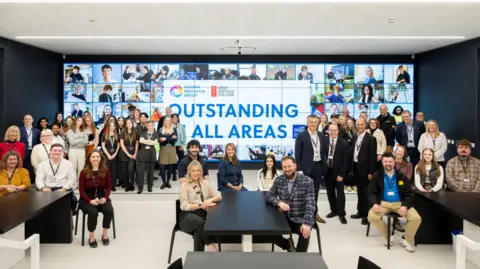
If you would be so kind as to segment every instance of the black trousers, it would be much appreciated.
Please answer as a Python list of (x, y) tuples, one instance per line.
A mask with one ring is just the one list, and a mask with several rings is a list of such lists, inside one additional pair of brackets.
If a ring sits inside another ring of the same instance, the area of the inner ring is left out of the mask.
[(183, 150), (184, 149), (180, 150), (180, 146), (176, 146), (176, 152), (178, 161), (177, 162), (174, 166), (174, 170), (173, 174), (175, 175), (177, 174), (178, 166), (179, 162), (183, 159), (185, 155), (185, 151)]
[(341, 182), (337, 182), (337, 176), (338, 175), (334, 174), (333, 168), (328, 168), (327, 171), (326, 186), (327, 190), (327, 194), (331, 212), (337, 213), (341, 216), (346, 216), (345, 207), (345, 196), (344, 189), (345, 183), (344, 185), (345, 179)]
[(182, 231), (189, 233), (194, 233), (194, 251), (204, 251), (205, 245), (209, 245), (214, 242), (214, 238), (211, 236), (205, 235), (204, 232), (205, 220), (201, 217), (191, 212), (182, 212), (180, 218), (179, 225)]
[[(287, 221), (289, 225), (292, 232), (292, 233), (296, 233), (299, 236), (296, 248), (297, 252), (307, 252), (309, 244), (310, 238), (304, 238), (302, 234), (301, 233), (300, 229), (302, 225), (294, 222), (287, 217)], [(289, 250), (290, 246), (288, 239), (286, 239), (281, 235), (276, 235), (271, 237), (273, 243), (284, 250)]]
[(420, 153), (416, 147), (412, 148), (407, 148), (407, 150), (409, 158), (410, 163), (412, 163), (412, 165), (415, 169), (415, 167), (418, 163), (420, 159)]
[(318, 206), (317, 206), (320, 187), (320, 186), (323, 181), (324, 168), (323, 161), (319, 161), (321, 162), (314, 162), (312, 166), (312, 168), (310, 172), (307, 176), (313, 179), (314, 183), (315, 201), (315, 215), (317, 214), (318, 210)]
[(112, 187), (116, 187), (117, 183), (117, 180), (118, 162), (117, 158), (112, 159), (114, 160), (107, 160), (107, 165), (110, 170), (111, 180)]
[[(34, 169), (31, 163), (31, 158), (32, 150), (30, 150), (26, 149), (25, 154), (25, 158), (23, 161), (23, 167), (28, 170), (30, 178), (30, 180), (32, 184), (35, 183), (35, 176)], [(28, 147), (28, 145), (25, 145), (25, 147)]]
[(153, 175), (154, 171), (155, 163), (154, 161), (150, 162), (141, 161), (137, 161), (136, 163), (137, 173), (136, 172), (137, 179), (138, 190), (143, 190), (145, 177), (145, 172), (147, 169), (147, 188), (149, 189), (153, 188)]
[(126, 188), (135, 186), (135, 165), (136, 161), (134, 160), (130, 160), (128, 161), (123, 161), (119, 162), (120, 172), (120, 181), (124, 183)]
[(368, 206), (368, 197), (367, 195), (369, 182), (367, 174), (366, 176), (358, 175), (357, 164), (357, 163), (354, 162), (353, 167), (354, 174), (356, 183), (357, 183), (357, 195), (358, 199), (357, 204), (357, 210), (363, 217), (367, 217), (369, 209)]
[(94, 232), (97, 226), (98, 214), (99, 212), (103, 214), (103, 228), (109, 229), (112, 221), (113, 215), (113, 209), (112, 204), (109, 198), (106, 203), (102, 205), (94, 206), (81, 199), (79, 203), (79, 206), (82, 211), (88, 215), (87, 227), (89, 232)]
[(174, 170), (176, 164), (170, 164), (166, 165), (160, 165), (160, 175), (162, 179), (163, 183), (167, 183), (168, 184), (173, 174)]

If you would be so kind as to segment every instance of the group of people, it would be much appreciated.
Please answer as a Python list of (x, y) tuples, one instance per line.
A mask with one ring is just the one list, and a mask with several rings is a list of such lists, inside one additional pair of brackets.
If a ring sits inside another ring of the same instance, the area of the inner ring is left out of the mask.
[[(308, 115), (306, 129), (297, 135), (295, 143), (295, 158), (286, 155), (281, 161), (282, 170), (277, 170), (275, 155), (266, 154), (263, 168), (257, 172), (257, 191), (267, 191), (266, 201), (283, 211), (292, 230), (300, 236), (297, 246), (280, 236), (272, 237), (272, 241), (286, 251), (307, 251), (310, 233), (316, 222), (325, 223), (318, 211), (317, 203), (320, 185), (326, 186), (330, 210), (326, 218), (338, 217), (342, 225), (347, 223), (345, 208), (345, 190), (357, 190), (357, 213), (350, 218), (360, 219), (363, 226), (371, 222), (386, 237), (386, 228), (381, 217), (392, 210), (408, 220), (401, 243), (407, 251), (414, 252), (414, 236), (422, 220), (414, 208), (414, 191), (434, 192), (447, 188), (452, 191), (467, 192), (480, 192), (480, 161), (471, 156), (472, 144), (464, 139), (457, 143), (457, 156), (445, 162), (447, 143), (445, 135), (439, 131), (437, 121), (413, 120), (409, 111), (402, 111), (402, 123), (397, 124), (395, 118), (388, 113), (386, 105), (381, 105), (379, 117), (368, 120), (366, 114), (355, 120), (344, 110), (341, 116), (333, 115), (330, 123), (325, 116)], [(168, 106), (165, 115), (159, 118), (157, 129), (146, 113), (140, 113), (139, 121), (132, 120), (133, 108), (128, 118), (110, 116), (97, 130), (89, 114), (63, 121), (60, 113), (53, 124), (40, 130), (32, 127), (33, 119), (31, 115), (24, 115), (24, 125), (20, 127), (12, 126), (7, 129), (4, 142), (0, 143), (0, 195), (29, 189), (35, 181), (38, 191), (70, 191), (78, 187), (80, 193), (79, 208), (88, 214), (89, 243), (91, 247), (98, 247), (94, 234), (99, 211), (104, 214), (102, 244), (109, 245), (107, 233), (113, 216), (113, 207), (109, 195), (120, 185), (127, 191), (133, 191), (137, 185), (138, 193), (142, 193), (146, 176), (148, 192), (152, 192), (156, 159), (156, 146), (161, 146), (158, 160), (163, 183), (160, 189), (171, 188), (170, 179), (178, 177), (181, 187), (179, 195), (181, 212), (179, 225), (182, 230), (195, 233), (195, 251), (203, 251), (206, 244), (211, 251), (217, 250), (212, 239), (203, 233), (208, 208), (221, 201), (221, 191), (246, 191), (241, 164), (237, 157), (235, 144), (227, 143), (223, 157), (218, 164), (218, 191), (211, 186), (206, 162), (198, 155), (201, 148), (199, 140), (191, 140), (185, 145), (186, 135), (177, 115)]]

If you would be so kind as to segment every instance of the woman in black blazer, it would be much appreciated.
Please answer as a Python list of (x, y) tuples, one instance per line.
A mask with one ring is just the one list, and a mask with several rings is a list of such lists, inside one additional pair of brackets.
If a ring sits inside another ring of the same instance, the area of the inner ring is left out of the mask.
[(158, 136), (154, 129), (154, 123), (151, 121), (147, 121), (147, 130), (143, 131), (139, 139), (139, 148), (137, 158), (137, 179), (138, 189), (137, 193), (140, 194), (143, 192), (145, 171), (147, 168), (147, 184), (148, 192), (152, 192), (153, 184), (153, 176), (156, 158), (156, 152), (155, 147), (158, 143)]

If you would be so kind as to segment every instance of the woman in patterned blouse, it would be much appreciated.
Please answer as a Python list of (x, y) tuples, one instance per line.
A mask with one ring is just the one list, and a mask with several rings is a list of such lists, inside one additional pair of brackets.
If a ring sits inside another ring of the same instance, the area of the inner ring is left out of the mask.
[(205, 245), (207, 245), (210, 250), (216, 253), (217, 249), (213, 242), (213, 237), (204, 234), (203, 232), (208, 208), (217, 205), (215, 204), (221, 200), (220, 194), (211, 186), (209, 182), (203, 179), (203, 173), (201, 164), (197, 161), (193, 161), (188, 165), (187, 172), (184, 184), (182, 184), (179, 195), (181, 213), (180, 216), (179, 225), (183, 232), (194, 233), (194, 251), (204, 251)]

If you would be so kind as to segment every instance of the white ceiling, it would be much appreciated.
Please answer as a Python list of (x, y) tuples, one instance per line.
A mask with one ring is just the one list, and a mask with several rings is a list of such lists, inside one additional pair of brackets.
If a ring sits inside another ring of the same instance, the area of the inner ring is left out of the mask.
[[(480, 3), (411, 3), (407, 1), (402, 3), (233, 3), (77, 3), (44, 4), (38, 3), (0, 3), (0, 36), (15, 40), (15, 36), (220, 36), (347, 36), (351, 35), (368, 36), (465, 36), (466, 40), (480, 36)], [(315, 39), (311, 40), (297, 39), (249, 39), (241, 41), (244, 45), (257, 47), (257, 54), (413, 54), (465, 40), (438, 39)], [(65, 54), (222, 54), (221, 47), (234, 45), (234, 38), (225, 39), (196, 39), (192, 40), (178, 39), (39, 39), (17, 40), (32, 45)], [(389, 24), (388, 19), (393, 17), (397, 21), (393, 24)]]

